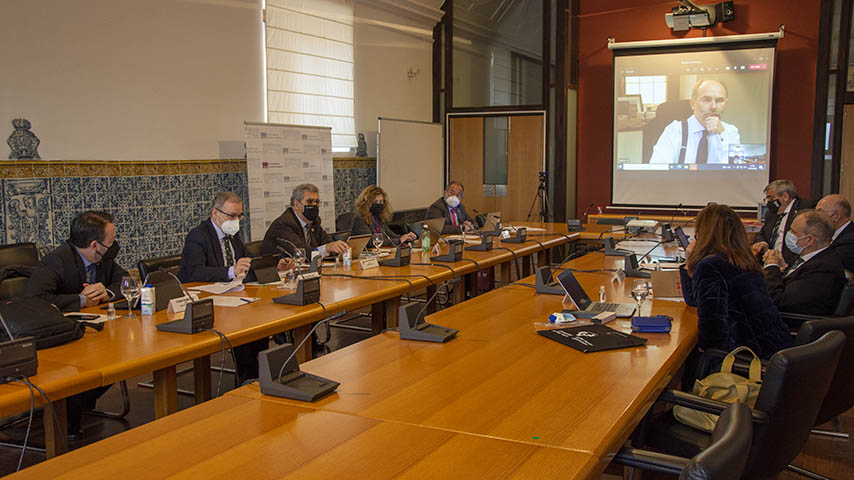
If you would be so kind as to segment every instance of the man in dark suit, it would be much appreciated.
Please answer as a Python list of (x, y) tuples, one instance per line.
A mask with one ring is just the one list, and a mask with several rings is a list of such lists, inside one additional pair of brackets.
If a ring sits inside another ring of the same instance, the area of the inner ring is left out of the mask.
[(461, 203), (464, 193), (464, 187), (459, 181), (451, 181), (447, 186), (442, 197), (438, 199), (428, 207), (424, 220), (444, 217), (446, 221), (443, 227), (442, 233), (460, 233), (461, 229), (467, 231), (476, 230), (476, 224), (473, 218), (469, 216), (465, 208)]
[(766, 274), (765, 281), (769, 294), (780, 311), (822, 315), (834, 313), (845, 279), (841, 262), (835, 249), (829, 248), (834, 230), (824, 213), (809, 209), (799, 211), (786, 235), (785, 241), (788, 247), (797, 257), (791, 265), (787, 264), (778, 250), (768, 250), (764, 257)]
[[(182, 255), (178, 276), (182, 282), (222, 282), (250, 274), (251, 259), (242, 241), (238, 235), (243, 214), (242, 198), (232, 192), (220, 192), (215, 197), (210, 217), (188, 233)], [(269, 346), (268, 339), (264, 338), (244, 345), (233, 348), (237, 363), (236, 368), (239, 385), (258, 377), (258, 367), (257, 354)], [(293, 266), (290, 261), (279, 260), (278, 270), (284, 270)]]
[(262, 253), (278, 253), (283, 249), (293, 256), (296, 248), (302, 249), (308, 259), (313, 249), (317, 248), (321, 256), (344, 253), (348, 247), (347, 243), (340, 241), (334, 241), (330, 236), (321, 226), (321, 220), (319, 216), (319, 206), (320, 202), (318, 188), (312, 184), (301, 184), (294, 188), (291, 198), (291, 206), (272, 222), (265, 234), (261, 249)]
[[(105, 212), (86, 211), (76, 216), (71, 223), (69, 239), (44, 257), (29, 279), (24, 295), (31, 297), (40, 297), (67, 312), (113, 300), (119, 291), (122, 278), (129, 273), (114, 261), (119, 249), (119, 245), (112, 215)], [(82, 437), (81, 421), (83, 410), (94, 410), (97, 400), (110, 386), (91, 390), (69, 397), (67, 405), (67, 418), (69, 437), (74, 440)]]
[(850, 272), (854, 272), (854, 222), (851, 221), (851, 206), (849, 201), (839, 194), (832, 194), (824, 197), (818, 202), (816, 209), (825, 213), (833, 224), (835, 230), (830, 248), (836, 250), (840, 258), (844, 268)]
[(812, 208), (813, 204), (798, 197), (797, 191), (793, 183), (787, 180), (775, 180), (766, 186), (764, 190), (766, 203), (768, 208), (762, 229), (754, 238), (752, 248), (754, 253), (758, 256), (763, 255), (768, 249), (780, 251), (785, 261), (790, 265), (798, 256), (786, 246), (784, 240), (785, 234), (790, 228), (796, 213), (801, 209)]

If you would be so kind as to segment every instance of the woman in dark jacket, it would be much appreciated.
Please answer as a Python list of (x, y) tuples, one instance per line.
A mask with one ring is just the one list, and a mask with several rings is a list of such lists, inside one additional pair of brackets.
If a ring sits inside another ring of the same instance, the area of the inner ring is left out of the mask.
[(383, 188), (373, 185), (365, 188), (360, 194), (355, 202), (351, 228), (351, 235), (373, 234), (381, 231), (384, 235), (384, 245), (394, 245), (415, 240), (417, 236), (411, 232), (398, 236), (388, 226), (394, 213)]
[(766, 289), (760, 264), (752, 252), (743, 223), (735, 211), (725, 205), (709, 204), (696, 217), (696, 234), (686, 250), (687, 262), (680, 269), (683, 296), (688, 306), (697, 306), (699, 337), (698, 348), (702, 350), (713, 348), (729, 351), (739, 346), (746, 345), (762, 358), (769, 358), (772, 354), (793, 344), (789, 329), (782, 319)]

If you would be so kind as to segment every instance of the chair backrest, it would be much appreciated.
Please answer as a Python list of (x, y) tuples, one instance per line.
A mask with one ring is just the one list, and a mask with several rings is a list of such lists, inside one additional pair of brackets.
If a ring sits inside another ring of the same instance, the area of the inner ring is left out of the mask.
[(815, 421), (815, 425), (820, 425), (854, 407), (854, 356), (854, 316), (846, 317), (825, 317), (808, 321), (801, 325), (795, 344), (804, 345), (814, 341), (830, 331), (837, 330), (846, 335), (846, 343), (826, 396)]
[(826, 395), (846, 340), (845, 335), (838, 331), (831, 331), (811, 343), (782, 350), (774, 354), (767, 363), (767, 368), (755, 407), (768, 415), (768, 423), (756, 423), (747, 468), (742, 478), (768, 478), (782, 471), (802, 450), (809, 436), (819, 409)]
[(335, 221), (335, 225), (336, 231), (340, 231), (349, 230), (352, 224), (353, 212), (346, 212), (348, 213), (343, 213), (337, 216)]
[(725, 409), (715, 426), (709, 446), (693, 458), (685, 467), (680, 475), (680, 480), (712, 480), (735, 479), (741, 477), (747, 461), (753, 434), (753, 427), (750, 409), (744, 403), (734, 403)]
[(262, 256), (261, 249), (263, 241), (255, 241), (251, 242), (245, 243), (245, 247), (247, 251), (251, 257), (257, 257)]
[(348, 229), (346, 230), (336, 231), (330, 235), (333, 240), (336, 241), (342, 241), (346, 242), (350, 235), (351, 231)]
[(22, 296), (26, 288), (29, 278), (21, 276), (21, 277), (6, 278), (0, 282), (0, 300), (5, 300), (17, 297)]
[(0, 245), (0, 267), (11, 265), (21, 265), (34, 266), (38, 265), (39, 259), (39, 254), (35, 243), (27, 242), (29, 243), (23, 243), (4, 245)]
[(834, 314), (836, 316), (845, 316), (854, 315), (854, 281), (847, 280), (841, 292)]
[(147, 275), (153, 271), (157, 271), (159, 268), (170, 269), (179, 266), (181, 259), (181, 255), (174, 255), (172, 256), (166, 256), (140, 260), (137, 265), (140, 275), (140, 279), (144, 281)]

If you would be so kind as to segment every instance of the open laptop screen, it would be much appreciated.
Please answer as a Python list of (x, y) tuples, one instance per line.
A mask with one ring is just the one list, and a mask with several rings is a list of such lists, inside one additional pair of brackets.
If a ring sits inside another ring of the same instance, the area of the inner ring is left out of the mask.
[(586, 309), (592, 302), (574, 275), (570, 270), (563, 270), (557, 277), (558, 282), (569, 297), (570, 297), (580, 310)]

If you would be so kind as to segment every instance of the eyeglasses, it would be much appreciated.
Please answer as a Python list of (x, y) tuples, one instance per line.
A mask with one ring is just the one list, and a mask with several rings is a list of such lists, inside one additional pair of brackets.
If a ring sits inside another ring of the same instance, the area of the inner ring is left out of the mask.
[(236, 219), (239, 220), (243, 220), (244, 218), (244, 214), (242, 213), (238, 214), (234, 214), (226, 212), (220, 209), (215, 207), (215, 209), (224, 215), (228, 218), (232, 220)]
[(305, 200), (300, 202), (301, 204), (306, 205), (318, 205), (320, 204), (320, 200), (318, 199), (307, 199)]

